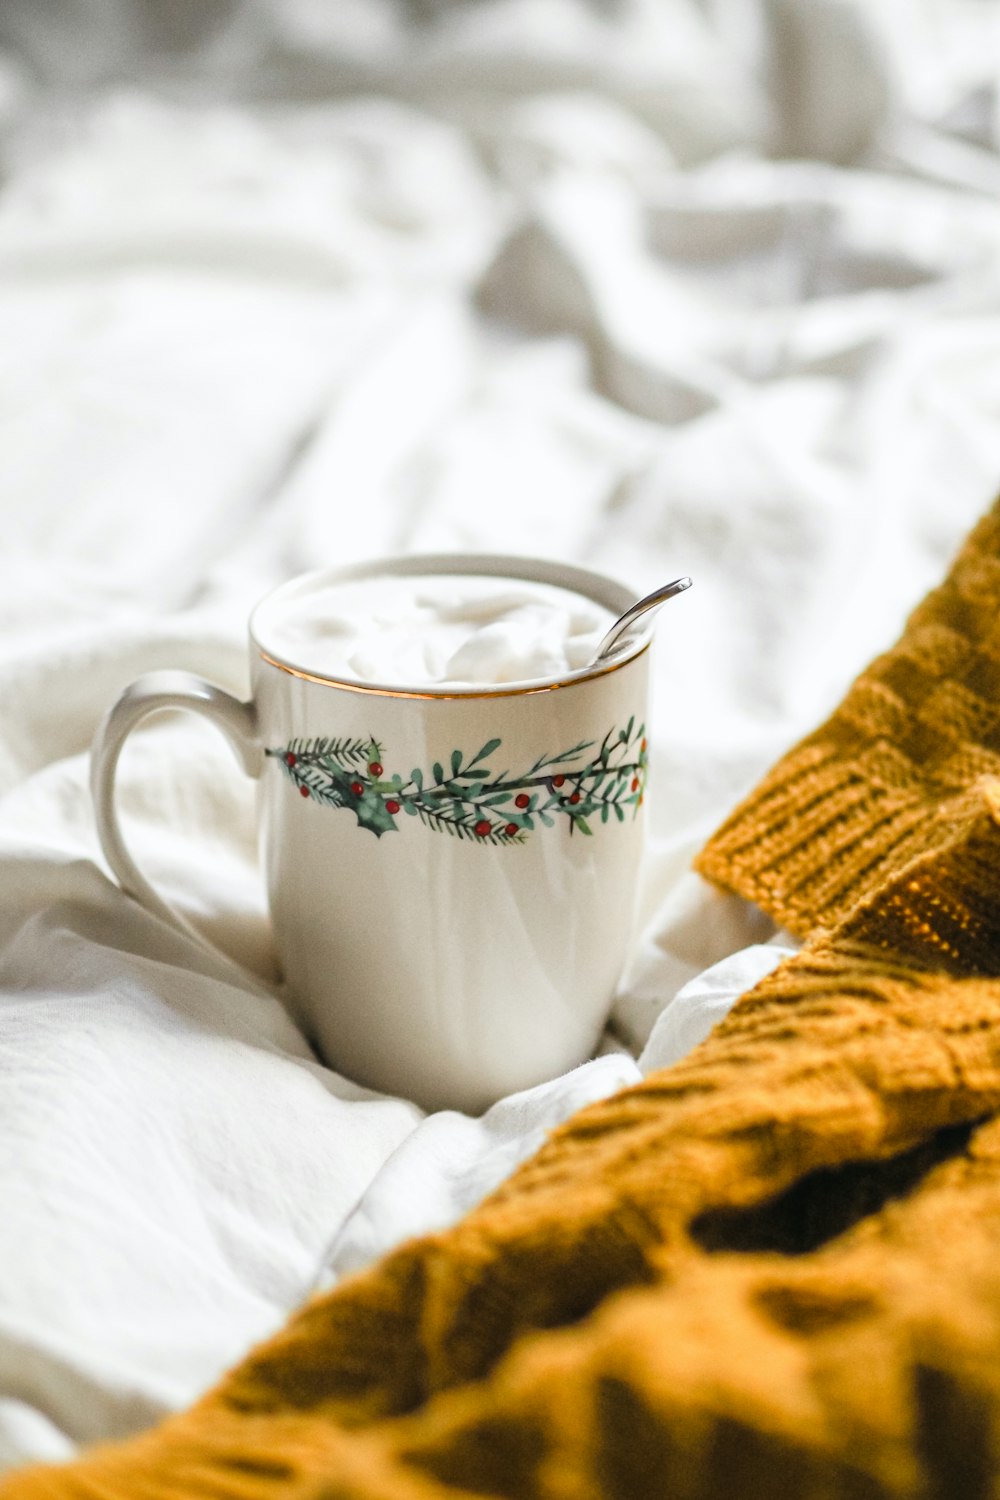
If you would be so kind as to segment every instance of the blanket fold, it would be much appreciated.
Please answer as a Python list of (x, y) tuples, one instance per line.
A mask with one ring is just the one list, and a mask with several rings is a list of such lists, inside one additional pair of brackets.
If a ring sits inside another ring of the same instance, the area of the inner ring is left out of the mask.
[(199, 1497), (393, 1497), (398, 1500), (504, 1496), (543, 1500), (721, 1500), (732, 1495), (804, 1500), (966, 1500), (995, 1494), (1000, 1441), (1000, 902), (1000, 504), (973, 533), (944, 584), (913, 614), (898, 645), (862, 674), (830, 721), (787, 755), (712, 839), (698, 861), (705, 875), (761, 905), (808, 941), (743, 999), (712, 1035), (683, 1062), (577, 1114), (514, 1177), (452, 1230), (413, 1241), (304, 1309), (190, 1411), (127, 1443), (96, 1449), (68, 1466), (27, 1469), (0, 1487), (4, 1500), (195, 1500)]
[(696, 859), (696, 868), (713, 881), (753, 901), (800, 938), (836, 926), (858, 902), (880, 890), (889, 875), (919, 855), (946, 845), (977, 803), (979, 778), (1000, 775), (1000, 510), (995, 506), (973, 531), (945, 580), (913, 613), (899, 642), (860, 674), (838, 709), (824, 724), (789, 752), (725, 822)]

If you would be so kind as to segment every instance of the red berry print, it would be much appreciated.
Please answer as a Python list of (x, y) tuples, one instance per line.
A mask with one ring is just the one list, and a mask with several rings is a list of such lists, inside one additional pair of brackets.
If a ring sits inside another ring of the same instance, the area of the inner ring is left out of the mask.
[[(592, 743), (557, 752), (551, 759), (513, 767), (515, 775), (494, 777), (487, 767), (487, 758), (502, 744), (500, 738), (490, 739), (474, 761), (459, 747), (451, 751), (452, 778), (445, 778), (443, 763), (433, 763), (433, 784), (425, 784), (426, 770), (414, 769), (406, 781), (393, 764), (394, 754), (372, 736), (306, 739), (295, 737), (267, 748), (267, 755), (275, 757), (283, 778), (304, 798), (325, 806), (350, 809), (360, 826), (376, 835), (397, 826), (397, 814), (420, 814), (425, 825), (435, 830), (451, 825), (449, 830), (494, 844), (525, 843), (533, 836), (534, 810), (541, 808), (540, 821), (550, 828), (560, 820), (572, 830), (589, 832), (586, 819), (597, 810), (606, 824), (612, 810), (622, 822), (625, 799), (633, 807), (642, 806), (648, 778), (647, 745), (643, 725), (634, 733), (632, 718), (626, 730), (611, 728), (586, 765), (577, 756)], [(380, 756), (388, 754), (388, 774)]]

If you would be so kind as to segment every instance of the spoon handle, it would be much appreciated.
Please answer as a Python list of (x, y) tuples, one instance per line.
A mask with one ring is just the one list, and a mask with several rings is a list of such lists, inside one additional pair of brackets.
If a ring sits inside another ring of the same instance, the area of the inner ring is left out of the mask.
[(609, 655), (620, 638), (638, 618), (647, 612), (658, 608), (669, 599), (689, 588), (692, 582), (690, 577), (685, 576), (676, 579), (640, 599), (617, 619), (603, 638), (594, 658), (595, 664)]

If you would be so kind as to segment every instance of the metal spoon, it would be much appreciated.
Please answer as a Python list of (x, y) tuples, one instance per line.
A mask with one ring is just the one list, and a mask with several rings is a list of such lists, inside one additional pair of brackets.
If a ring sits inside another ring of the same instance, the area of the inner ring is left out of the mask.
[(692, 582), (691, 577), (681, 577), (641, 598), (619, 617), (604, 636), (593, 659), (593, 666), (610, 655), (619, 639), (640, 616), (663, 605), (666, 601), (689, 588)]

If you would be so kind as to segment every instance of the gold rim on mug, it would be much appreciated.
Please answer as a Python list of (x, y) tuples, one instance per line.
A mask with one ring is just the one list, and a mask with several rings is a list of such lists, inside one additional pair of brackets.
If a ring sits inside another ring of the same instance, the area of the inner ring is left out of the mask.
[(372, 559), (340, 568), (321, 569), (277, 586), (258, 603), (250, 617), (250, 637), (262, 662), (301, 680), (363, 694), (406, 699), (456, 701), (521, 696), (554, 691), (602, 677), (638, 659), (652, 645), (652, 631), (637, 632), (614, 659), (579, 668), (554, 679), (488, 686), (413, 688), (401, 684), (373, 683), (334, 677), (296, 665), (268, 647), (266, 633), (258, 624), (281, 597), (314, 587), (322, 579), (333, 584), (380, 576), (409, 576), (425, 574), (445, 576), (470, 575), (541, 583), (575, 592), (619, 615), (635, 601), (634, 591), (608, 577), (573, 565), (517, 555), (432, 553), (396, 558)]
[(536, 685), (529, 684), (481, 690), (477, 689), (456, 692), (436, 691), (421, 691), (376, 686), (352, 680), (337, 679), (290, 666), (258, 648), (260, 660), (296, 678), (357, 693), (411, 699), (438, 700), (454, 700), (508, 697), (558, 691), (614, 672), (636, 660), (649, 649), (652, 641), (646, 641), (639, 650), (632, 652), (621, 660), (578, 675)]

